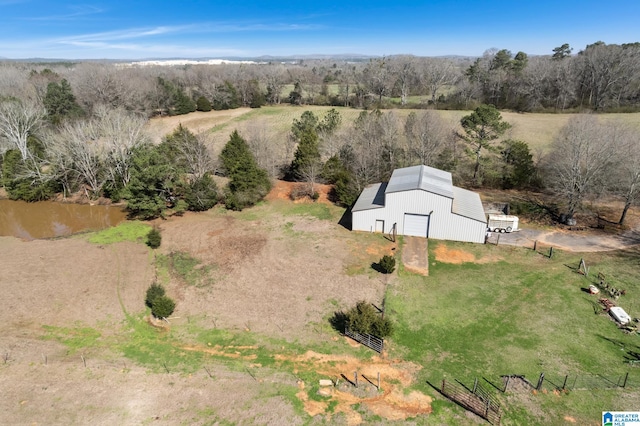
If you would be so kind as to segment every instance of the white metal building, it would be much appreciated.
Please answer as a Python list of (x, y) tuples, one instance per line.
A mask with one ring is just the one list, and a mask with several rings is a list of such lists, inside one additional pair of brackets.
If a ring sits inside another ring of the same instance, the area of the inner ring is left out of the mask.
[(361, 193), (352, 210), (352, 230), (389, 233), (395, 225), (397, 234), (467, 242), (484, 243), (487, 227), (485, 213), (478, 193), (453, 186), (451, 173), (426, 166), (415, 166), (395, 170), (389, 182), (370, 185)]

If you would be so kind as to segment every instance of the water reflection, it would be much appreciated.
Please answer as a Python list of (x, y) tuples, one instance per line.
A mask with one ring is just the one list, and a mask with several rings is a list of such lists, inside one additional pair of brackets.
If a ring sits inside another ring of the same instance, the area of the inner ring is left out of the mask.
[(85, 205), (48, 202), (27, 203), (22, 201), (0, 200), (0, 236), (13, 236), (25, 239), (34, 239), (64, 236), (88, 230), (96, 230), (114, 226), (126, 219), (126, 214), (118, 207)]

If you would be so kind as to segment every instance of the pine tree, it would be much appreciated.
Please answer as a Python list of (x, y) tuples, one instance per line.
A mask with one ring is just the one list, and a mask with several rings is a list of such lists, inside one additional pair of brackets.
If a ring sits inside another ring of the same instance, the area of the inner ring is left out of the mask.
[(71, 87), (67, 80), (63, 79), (59, 84), (55, 82), (50, 82), (47, 86), (47, 90), (43, 99), (43, 103), (46, 109), (50, 121), (54, 124), (60, 124), (62, 120), (68, 117), (70, 118), (79, 117), (84, 113), (82, 109), (77, 103), (72, 91)]
[(259, 168), (245, 140), (235, 130), (231, 135), (229, 140), (221, 152), (220, 157), (222, 163), (230, 180), (225, 193), (225, 204), (229, 209), (236, 210), (241, 210), (246, 207), (253, 205), (262, 199), (269, 191), (271, 187), (271, 183), (265, 170)]

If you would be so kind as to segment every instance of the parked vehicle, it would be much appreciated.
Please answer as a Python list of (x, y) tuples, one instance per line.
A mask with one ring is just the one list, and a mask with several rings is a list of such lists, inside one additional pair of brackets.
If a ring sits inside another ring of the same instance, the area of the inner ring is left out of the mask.
[(505, 215), (498, 215), (490, 214), (488, 218), (487, 227), (488, 232), (505, 232), (509, 233), (518, 230), (518, 226), (519, 220), (517, 216)]

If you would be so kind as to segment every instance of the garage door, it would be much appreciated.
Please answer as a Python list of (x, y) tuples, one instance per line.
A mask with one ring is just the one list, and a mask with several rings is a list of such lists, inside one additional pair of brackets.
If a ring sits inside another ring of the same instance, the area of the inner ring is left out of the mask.
[(427, 215), (405, 214), (404, 219), (404, 235), (412, 236), (427, 237), (428, 235), (429, 216)]

